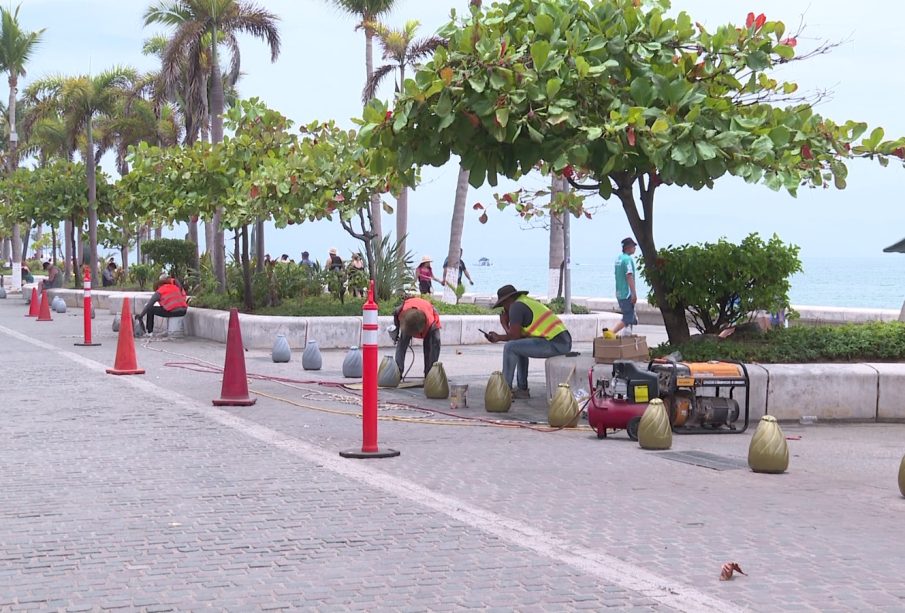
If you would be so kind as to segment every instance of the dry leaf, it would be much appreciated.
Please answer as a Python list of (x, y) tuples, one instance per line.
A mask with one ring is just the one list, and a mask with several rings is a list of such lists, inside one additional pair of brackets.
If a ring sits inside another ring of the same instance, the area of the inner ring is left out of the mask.
[(736, 562), (726, 562), (722, 567), (720, 577), (720, 581), (727, 581), (732, 579), (734, 571), (747, 576)]

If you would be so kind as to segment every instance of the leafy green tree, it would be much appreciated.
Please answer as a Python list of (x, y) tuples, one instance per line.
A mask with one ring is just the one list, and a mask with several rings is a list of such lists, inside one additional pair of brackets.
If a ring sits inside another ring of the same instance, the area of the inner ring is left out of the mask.
[[(827, 46), (798, 56), (796, 36), (781, 22), (750, 14), (742, 26), (724, 25), (710, 31), (683, 12), (671, 17), (669, 0), (514, 0), (485, 7), (472, 1), (467, 17), (455, 18), (438, 33), (449, 41), (405, 84), (390, 116), (376, 100), (365, 115), (364, 142), (393, 154), (399, 164), (444, 164), (452, 153), (459, 155), (472, 185), (495, 184), (500, 174), (517, 179), (543, 161), (579, 188), (593, 188), (604, 198), (616, 197), (622, 205), (649, 270), (656, 271), (657, 250), (653, 233), (655, 193), (662, 184), (698, 189), (709, 188), (727, 174), (794, 195), (801, 186), (845, 188), (848, 160), (866, 156), (887, 164), (891, 156), (905, 158), (905, 139), (887, 140), (879, 127), (863, 138), (868, 126), (854, 121), (836, 122), (814, 112), (813, 102), (796, 93), (797, 85), (774, 77), (777, 67), (827, 51)], [(681, 342), (689, 337), (684, 310), (659, 298), (670, 294), (669, 280), (653, 273), (650, 280), (672, 342)], [(590, 183), (575, 182), (577, 172), (590, 177)]]
[(658, 275), (671, 290), (663, 296), (650, 295), (650, 303), (656, 306), (662, 301), (670, 306), (685, 309), (699, 332), (716, 334), (741, 322), (749, 321), (758, 310), (774, 313), (791, 309), (789, 302), (790, 277), (801, 270), (798, 246), (784, 244), (775, 234), (767, 243), (756, 234), (750, 234), (738, 245), (722, 239), (715, 243), (659, 248), (654, 270), (641, 263), (641, 273), (649, 283)]
[[(18, 166), (17, 148), (18, 144), (17, 125), (17, 99), (19, 78), (26, 75), (25, 67), (32, 57), (39, 43), (44, 30), (29, 32), (23, 30), (18, 21), (20, 5), (13, 9), (0, 7), (0, 72), (4, 72), (8, 75), (9, 95), (9, 102), (6, 109), (9, 128), (9, 151), (7, 157), (8, 172), (12, 174)], [(20, 230), (18, 223), (13, 223), (12, 228), (12, 258), (14, 271), (20, 270), (22, 260)], [(20, 280), (14, 272), (14, 282)]]
[[(238, 34), (247, 34), (266, 41), (271, 51), (271, 60), (276, 62), (280, 49), (280, 37), (277, 27), (278, 16), (252, 3), (239, 0), (161, 0), (145, 11), (145, 24), (156, 23), (172, 26), (175, 30), (162, 58), (162, 71), (165, 82), (177, 82), (183, 71), (188, 70), (188, 82), (203, 93), (205, 84), (209, 85), (209, 99), (211, 122), (211, 140), (215, 145), (223, 140), (223, 118), (225, 99), (218, 46), (223, 39), (231, 49), (238, 50)], [(222, 210), (218, 207), (213, 216), (214, 242), (212, 260), (221, 291), (225, 288), (226, 276), (223, 237), (219, 227)], [(205, 58), (209, 59), (209, 73), (203, 74)]]

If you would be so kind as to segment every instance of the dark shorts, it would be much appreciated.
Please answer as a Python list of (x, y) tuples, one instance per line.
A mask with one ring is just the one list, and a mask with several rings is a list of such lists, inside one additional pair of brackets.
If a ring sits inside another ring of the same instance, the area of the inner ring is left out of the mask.
[(618, 303), (622, 316), (622, 322), (626, 325), (637, 325), (637, 319), (635, 311), (635, 307), (630, 298), (626, 299), (618, 299)]
[(432, 291), (432, 280), (419, 280), (419, 288), (421, 294), (430, 294)]

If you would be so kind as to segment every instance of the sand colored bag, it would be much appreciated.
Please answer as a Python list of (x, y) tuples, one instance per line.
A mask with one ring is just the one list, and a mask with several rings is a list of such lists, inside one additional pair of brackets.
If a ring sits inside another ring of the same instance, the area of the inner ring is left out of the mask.
[(449, 397), (449, 386), (447, 377), (441, 361), (433, 364), (424, 381), (424, 388), (425, 396), (430, 399), (445, 399)]

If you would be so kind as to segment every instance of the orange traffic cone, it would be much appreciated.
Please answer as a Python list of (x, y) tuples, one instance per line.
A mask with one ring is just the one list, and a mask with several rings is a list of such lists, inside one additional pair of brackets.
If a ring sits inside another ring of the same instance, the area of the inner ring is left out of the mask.
[(146, 370), (137, 368), (137, 361), (135, 349), (133, 329), (129, 298), (124, 297), (120, 320), (120, 328), (116, 355), (114, 367), (106, 370), (107, 374), (120, 375), (125, 375), (144, 374)]
[(39, 311), (39, 315), (37, 321), (53, 321), (50, 315), (49, 303), (46, 290), (42, 290)]
[(214, 406), (249, 406), (255, 403), (257, 399), (249, 397), (244, 352), (237, 309), (233, 308), (230, 312), (228, 328), (226, 353), (221, 393), (221, 397), (212, 401)]
[(29, 305), (29, 310), (25, 317), (37, 317), (39, 313), (39, 305), (40, 307), (39, 297), (37, 291), (34, 286), (32, 289), (31, 299)]

